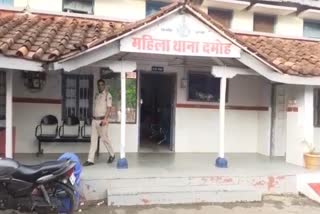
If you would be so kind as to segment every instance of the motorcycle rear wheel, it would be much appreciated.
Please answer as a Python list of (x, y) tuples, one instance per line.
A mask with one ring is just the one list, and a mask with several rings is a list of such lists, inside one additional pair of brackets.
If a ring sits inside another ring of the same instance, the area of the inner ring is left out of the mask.
[(51, 210), (49, 211), (48, 209), (44, 210), (40, 210), (38, 209), (34, 211), (39, 214), (55, 213), (64, 214), (73, 214), (75, 209), (76, 201), (74, 194), (75, 194), (73, 188), (65, 184), (59, 182), (55, 182), (49, 186), (47, 190), (52, 204), (55, 200), (59, 203), (57, 204), (53, 204), (56, 206), (54, 210), (55, 211)]

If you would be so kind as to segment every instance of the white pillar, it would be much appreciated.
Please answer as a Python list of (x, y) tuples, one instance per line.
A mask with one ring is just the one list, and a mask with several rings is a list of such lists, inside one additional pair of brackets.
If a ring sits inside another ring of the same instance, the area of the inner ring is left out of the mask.
[(5, 152), (6, 158), (11, 158), (13, 157), (13, 153), (12, 148), (13, 148), (12, 129), (12, 81), (13, 75), (12, 71), (7, 71), (6, 74), (6, 139)]
[(225, 110), (226, 92), (226, 85), (227, 79), (226, 77), (222, 77), (221, 79), (220, 88), (220, 94), (219, 113), (219, 120), (220, 124), (219, 129), (219, 156), (220, 158), (224, 158), (225, 138)]
[(126, 74), (124, 69), (122, 67), (121, 72), (121, 141), (120, 154), (120, 158), (123, 159), (125, 158), (125, 151), (126, 133)]

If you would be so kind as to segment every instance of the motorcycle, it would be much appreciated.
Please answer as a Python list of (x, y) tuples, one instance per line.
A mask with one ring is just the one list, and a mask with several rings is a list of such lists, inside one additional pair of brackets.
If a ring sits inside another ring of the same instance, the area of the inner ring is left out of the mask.
[(24, 165), (12, 159), (0, 159), (0, 210), (15, 210), (25, 212), (48, 213), (65, 213), (70, 214), (74, 212), (77, 203), (75, 195), (76, 191), (74, 186), (77, 179), (74, 174), (74, 170), (76, 163), (69, 159), (65, 159), (54, 161), (50, 161), (37, 165)]

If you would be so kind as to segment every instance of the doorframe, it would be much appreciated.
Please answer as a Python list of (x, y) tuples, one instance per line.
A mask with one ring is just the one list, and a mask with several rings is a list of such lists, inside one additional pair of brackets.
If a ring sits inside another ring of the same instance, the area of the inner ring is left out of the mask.
[(164, 75), (173, 76), (174, 85), (173, 88), (173, 93), (172, 102), (171, 113), (170, 142), (169, 151), (171, 152), (175, 152), (175, 137), (176, 117), (176, 113), (177, 93), (177, 84), (178, 86), (177, 79), (177, 72), (155, 72), (143, 70), (137, 70), (138, 75), (138, 112), (139, 110), (138, 119), (138, 150), (136, 151), (140, 152), (141, 136), (141, 130), (140, 132), (141, 126), (141, 75), (145, 74), (152, 75)]
[[(277, 118), (279, 116), (277, 113), (277, 109), (278, 105), (277, 100), (278, 102), (278, 87), (281, 86), (285, 86), (285, 84), (278, 83), (274, 83), (273, 85), (272, 83), (271, 96), (271, 116), (270, 143), (270, 157), (286, 157), (286, 153), (285, 151), (284, 156), (276, 156), (275, 152), (276, 153), (275, 149), (277, 140), (276, 138), (276, 134)], [(286, 108), (286, 92), (284, 92), (284, 96), (285, 101), (284, 105)], [(286, 115), (286, 109), (284, 109), (285, 113)], [(283, 143), (286, 144), (286, 142)]]

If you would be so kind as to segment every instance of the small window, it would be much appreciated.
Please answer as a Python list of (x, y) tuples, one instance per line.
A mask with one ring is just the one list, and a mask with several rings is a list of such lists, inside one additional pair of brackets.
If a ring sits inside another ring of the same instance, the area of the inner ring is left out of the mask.
[(231, 27), (231, 23), (233, 15), (233, 11), (229, 10), (218, 9), (210, 8), (208, 10), (208, 14), (214, 19), (220, 23), (227, 28), (229, 28)]
[[(110, 118), (110, 122), (116, 123), (120, 123), (121, 121), (121, 87), (120, 74), (118, 73), (108, 73), (106, 74), (102, 74), (102, 79), (104, 79), (111, 95), (112, 95), (112, 108)], [(126, 117), (127, 123), (136, 123), (137, 98), (137, 88), (136, 73), (134, 72), (129, 72), (127, 73), (126, 84), (126, 113), (127, 113)]]
[(320, 127), (320, 89), (318, 88), (314, 90), (314, 126), (316, 127)]
[(303, 29), (303, 33), (304, 37), (313, 38), (320, 38), (320, 22), (310, 21), (305, 20), (304, 23)]
[(94, 12), (94, 0), (63, 0), (63, 11), (65, 12), (69, 12), (87, 14), (93, 14)]
[(0, 6), (13, 6), (13, 0), (0, 0)]
[(5, 120), (6, 112), (6, 73), (4, 71), (0, 71), (0, 120)]
[(258, 14), (254, 14), (254, 31), (262, 32), (273, 33), (274, 33), (274, 29), (276, 18), (275, 16), (264, 15)]
[(169, 3), (158, 1), (147, 1), (146, 4), (146, 16), (152, 15), (152, 14), (157, 12), (160, 11), (161, 8), (167, 6), (168, 4)]
[(189, 72), (188, 85), (188, 100), (192, 101), (213, 102), (218, 102), (220, 97), (220, 78), (216, 78), (214, 77), (209, 73), (191, 72), (190, 74)]
[(64, 74), (63, 77), (62, 87), (63, 97), (63, 102), (62, 106), (63, 110), (63, 118), (67, 118), (69, 116), (74, 116), (81, 120), (85, 120), (91, 118), (92, 114), (93, 84), (93, 75), (84, 75)]

